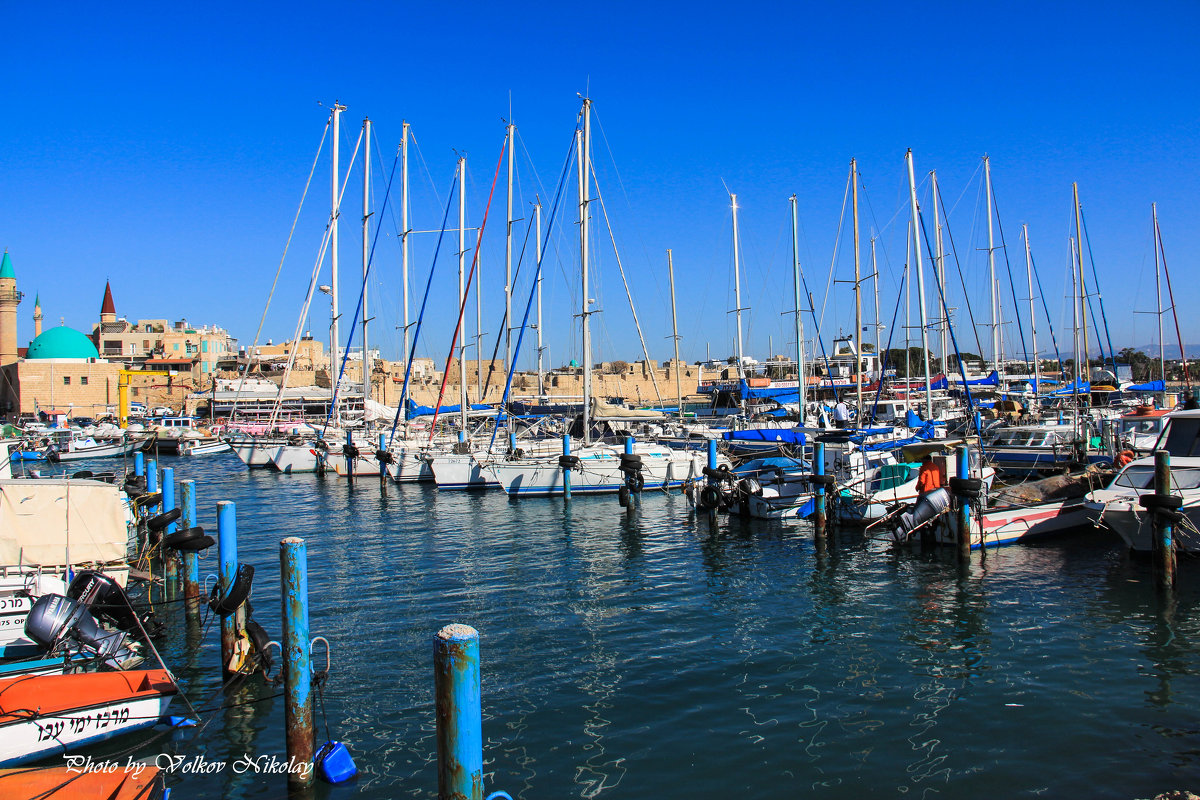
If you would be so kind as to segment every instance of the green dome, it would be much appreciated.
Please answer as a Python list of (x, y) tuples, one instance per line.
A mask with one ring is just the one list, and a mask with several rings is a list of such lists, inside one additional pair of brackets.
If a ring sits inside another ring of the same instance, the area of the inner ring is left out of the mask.
[(61, 326), (47, 329), (32, 341), (26, 353), (26, 360), (43, 359), (80, 359), (99, 358), (98, 350), (90, 339), (82, 333), (69, 327)]

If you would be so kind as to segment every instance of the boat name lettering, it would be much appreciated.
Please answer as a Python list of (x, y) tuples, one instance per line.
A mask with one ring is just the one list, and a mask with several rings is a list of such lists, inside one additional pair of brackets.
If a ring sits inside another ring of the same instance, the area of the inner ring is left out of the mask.
[(65, 732), (76, 738), (88, 731), (102, 731), (114, 726), (128, 722), (132, 713), (127, 705), (81, 716), (76, 716), (45, 722), (35, 722), (39, 731), (38, 741), (58, 740)]
[(26, 611), (30, 609), (31, 605), (29, 598), (25, 597), (0, 597), (0, 613), (7, 612), (22, 611)]

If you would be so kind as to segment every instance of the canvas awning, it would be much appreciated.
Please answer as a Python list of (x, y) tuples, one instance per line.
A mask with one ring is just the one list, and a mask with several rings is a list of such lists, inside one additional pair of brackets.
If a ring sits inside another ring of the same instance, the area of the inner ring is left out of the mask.
[(125, 559), (128, 539), (125, 508), (119, 488), (106, 482), (74, 479), (42, 479), (38, 480), (0, 480), (0, 564), (54, 566), (66, 565), (69, 558), (71, 564), (115, 562)]

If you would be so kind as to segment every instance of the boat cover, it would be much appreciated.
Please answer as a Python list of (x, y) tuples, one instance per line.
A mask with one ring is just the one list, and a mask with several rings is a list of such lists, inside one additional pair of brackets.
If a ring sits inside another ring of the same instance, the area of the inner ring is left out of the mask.
[(727, 431), (722, 434), (722, 438), (727, 441), (760, 442), (776, 442), (787, 444), (803, 446), (805, 442), (804, 434), (791, 428), (758, 428), (735, 431)]
[(1141, 392), (1161, 392), (1165, 391), (1165, 384), (1161, 379), (1140, 384), (1137, 384), (1125, 387), (1124, 391)]
[(596, 420), (638, 420), (659, 419), (663, 418), (663, 414), (658, 410), (642, 409), (632, 409), (605, 402), (594, 396), (591, 401), (591, 417)]
[(105, 482), (79, 479), (0, 480), (0, 564), (55, 566), (65, 565), (69, 553), (71, 563), (104, 563), (123, 560), (126, 555), (128, 535), (124, 502), (119, 487)]

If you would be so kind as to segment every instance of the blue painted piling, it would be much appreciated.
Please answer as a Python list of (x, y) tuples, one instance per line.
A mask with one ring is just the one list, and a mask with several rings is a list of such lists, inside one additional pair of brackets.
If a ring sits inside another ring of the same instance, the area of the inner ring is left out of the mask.
[(474, 628), (461, 624), (450, 624), (441, 629), (434, 638), (435, 703), (438, 762), (438, 800), (483, 800), (482, 774), (483, 759), (482, 744), (479, 634)]
[(515, 432), (509, 432), (509, 452), (515, 452), (517, 448), (517, 438)]
[(626, 436), (624, 440), (624, 453), (627, 455), (632, 455), (634, 446), (634, 437), (630, 436)]
[[(165, 585), (164, 589), (166, 597), (173, 597), (178, 592), (178, 566), (177, 557), (174, 551), (163, 548), (162, 555), (165, 571)], [(165, 467), (161, 471), (161, 479), (163, 498), (162, 505), (164, 512), (173, 510), (176, 506), (174, 472), (173, 468)], [(162, 533), (164, 537), (177, 531), (176, 523), (171, 522)]]
[(381, 432), (378, 436), (378, 449), (382, 451), (386, 449), (386, 434)]
[[(219, 576), (219, 595), (225, 597), (234, 583), (238, 564), (237, 531), (236, 526), (236, 504), (231, 501), (220, 501), (217, 505)], [(229, 666), (233, 657), (238, 634), (237, 623), (238, 614), (221, 616), (221, 658), (222, 668), (227, 678), (230, 674)]]
[[(1173, 537), (1173, 526), (1171, 518), (1167, 512), (1174, 509), (1161, 505), (1152, 510), (1155, 529), (1155, 541), (1154, 556), (1156, 584), (1163, 589), (1173, 589), (1176, 582), (1176, 555)], [(1155, 495), (1159, 498), (1171, 496), (1171, 474), (1170, 453), (1164, 450), (1155, 452), (1155, 472), (1154, 481)]]
[[(347, 452), (345, 456), (346, 466), (346, 474), (348, 478), (354, 478), (354, 458)], [(348, 430), (346, 433), (346, 446), (353, 446), (353, 431)]]
[(145, 475), (145, 455), (140, 449), (134, 452), (134, 472), (135, 476), (141, 477)]
[[(308, 594), (307, 555), (305, 540), (291, 536), (280, 542), (280, 557), (282, 593), (283, 640), (286, 754), (294, 764), (311, 764), (314, 756), (313, 702), (311, 693), (312, 679)], [(289, 788), (304, 788), (312, 783), (312, 772), (291, 771), (288, 777)]]
[(717, 465), (717, 441), (714, 439), (709, 439), (707, 443), (707, 466), (711, 469), (716, 469)]
[[(970, 496), (963, 491), (958, 498), (958, 529), (957, 552), (960, 561), (968, 562), (970, 558), (971, 536), (971, 507)], [(970, 478), (970, 459), (968, 446), (964, 444), (957, 447), (956, 452), (956, 470), (958, 478), (965, 480)], [(981, 537), (981, 547), (984, 545)]]
[[(199, 554), (193, 551), (186, 551), (182, 553), (183, 565), (183, 587), (186, 614), (189, 622), (200, 623)], [(194, 480), (181, 480), (180, 485), (182, 527), (186, 529), (197, 526), (198, 520)]]
[(822, 479), (825, 474), (825, 443), (819, 441), (814, 443), (812, 471), (814, 476), (821, 476), (815, 483), (815, 502), (814, 531), (816, 539), (823, 543), (826, 535), (826, 493), (824, 483)]
[[(159, 491), (159, 477), (157, 463), (155, 459), (147, 459), (145, 467), (146, 468), (147, 490), (148, 493), (153, 493)], [(145, 512), (147, 516), (153, 516), (157, 511), (157, 504), (146, 507)]]
[[(563, 476), (564, 499), (571, 500), (571, 471), (569, 467), (564, 467), (562, 471)], [(563, 434), (563, 456), (571, 456), (571, 446), (569, 434)]]

